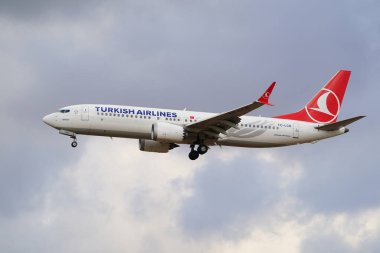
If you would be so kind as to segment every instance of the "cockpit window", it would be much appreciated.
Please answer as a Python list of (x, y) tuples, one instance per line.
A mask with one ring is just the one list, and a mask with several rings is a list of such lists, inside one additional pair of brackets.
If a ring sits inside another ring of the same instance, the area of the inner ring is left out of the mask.
[(68, 109), (62, 109), (58, 111), (61, 113), (67, 113), (71, 111)]

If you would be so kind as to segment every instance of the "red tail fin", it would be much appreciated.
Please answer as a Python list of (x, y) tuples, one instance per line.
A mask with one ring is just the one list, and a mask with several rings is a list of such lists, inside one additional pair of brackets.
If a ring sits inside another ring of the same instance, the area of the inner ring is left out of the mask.
[(275, 117), (273, 118), (278, 118), (296, 120), (317, 123), (329, 123), (336, 122), (343, 100), (347, 85), (350, 77), (351, 71), (347, 70), (340, 70), (331, 79), (314, 97), (304, 108), (299, 111), (295, 113), (288, 114)]

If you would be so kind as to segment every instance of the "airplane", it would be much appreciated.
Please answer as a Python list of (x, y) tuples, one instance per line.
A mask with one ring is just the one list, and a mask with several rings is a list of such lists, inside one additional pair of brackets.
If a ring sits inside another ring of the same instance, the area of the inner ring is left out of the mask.
[(139, 140), (139, 147), (140, 151), (166, 153), (182, 144), (190, 145), (189, 159), (195, 160), (201, 155), (205, 155), (211, 146), (227, 146), (257, 148), (279, 147), (307, 143), (314, 143), (320, 140), (340, 135), (349, 132), (348, 125), (366, 116), (359, 116), (343, 120), (337, 121), (351, 72), (347, 70), (340, 70), (332, 78), (301, 110), (293, 113), (272, 117), (262, 117), (246, 116), (246, 114), (264, 105), (273, 106), (268, 101), (276, 82), (272, 83), (259, 99), (244, 106), (222, 113), (214, 113), (180, 110), (138, 107), (118, 105), (84, 104), (67, 106), (55, 112), (44, 117), (43, 121), (50, 126), (58, 130), (60, 134), (67, 135), (72, 139), (71, 147), (77, 147), (77, 135), (86, 135), (131, 138)]

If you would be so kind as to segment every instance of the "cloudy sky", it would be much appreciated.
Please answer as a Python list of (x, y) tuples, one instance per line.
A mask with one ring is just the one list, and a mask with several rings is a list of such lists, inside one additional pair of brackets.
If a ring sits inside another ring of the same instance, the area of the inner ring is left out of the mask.
[[(269, 252), (380, 252), (380, 168), (378, 158), (378, 147), (380, 142), (378, 104), (380, 77), (380, 3), (374, 0), (308, 1), (189, 0), (93, 1), (14, 1), (2, 0), (0, 4), (0, 104), (1, 130), (0, 165), (0, 252)], [(338, 69), (351, 69), (352, 74), (340, 118), (364, 115), (368, 117), (352, 125), (349, 134), (317, 143), (277, 149), (214, 148), (195, 162), (187, 158), (189, 147), (182, 147), (164, 155), (139, 152), (136, 140), (80, 136), (78, 149), (71, 149), (69, 139), (41, 122), (41, 117), (66, 105), (81, 103), (106, 103), (219, 112), (231, 109), (256, 99), (271, 81), (277, 81), (278, 85), (272, 96), (273, 107), (260, 109), (253, 114), (273, 116), (298, 110)]]

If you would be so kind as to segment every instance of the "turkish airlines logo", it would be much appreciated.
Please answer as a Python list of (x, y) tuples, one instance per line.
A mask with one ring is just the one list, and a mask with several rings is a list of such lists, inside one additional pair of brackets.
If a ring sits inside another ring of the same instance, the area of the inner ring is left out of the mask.
[(308, 115), (314, 122), (319, 123), (329, 123), (335, 120), (339, 113), (340, 107), (340, 103), (339, 99), (336, 94), (332, 91), (324, 88), (319, 92), (319, 96), (312, 100), (305, 108)]
[(268, 99), (270, 95), (270, 92), (265, 92), (263, 96), (263, 98)]

